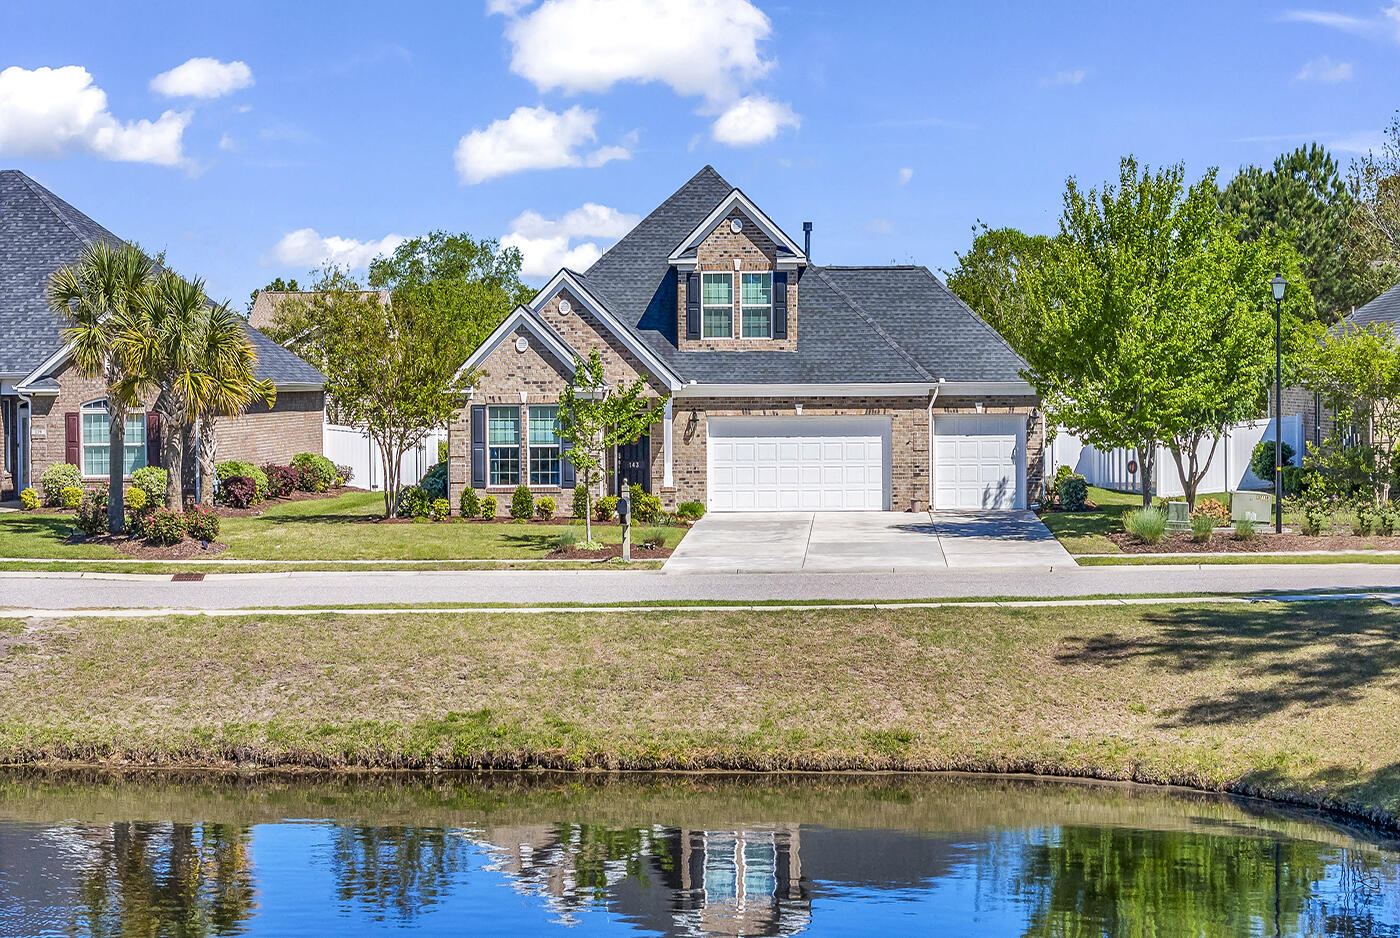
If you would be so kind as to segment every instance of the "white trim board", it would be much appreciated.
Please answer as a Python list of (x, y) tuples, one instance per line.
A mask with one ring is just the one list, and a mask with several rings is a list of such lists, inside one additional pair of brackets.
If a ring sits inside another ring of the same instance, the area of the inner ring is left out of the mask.
[(809, 261), (801, 247), (739, 189), (735, 187), (701, 223), (686, 236), (668, 258), (668, 262), (673, 265), (684, 265), (687, 261), (681, 255), (695, 247), (708, 236), (736, 204), (777, 245), (792, 255), (785, 266), (807, 265)]
[(465, 361), (453, 375), (452, 383), (456, 384), (470, 370), (490, 355), (508, 337), (522, 325), (540, 340), (568, 370), (571, 374), (575, 371), (578, 358), (577, 352), (534, 311), (521, 304), (510, 314)]

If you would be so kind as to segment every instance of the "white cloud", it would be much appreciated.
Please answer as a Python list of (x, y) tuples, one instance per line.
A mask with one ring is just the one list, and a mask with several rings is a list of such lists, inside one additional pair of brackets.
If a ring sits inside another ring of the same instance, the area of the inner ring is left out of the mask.
[(1381, 132), (1372, 130), (1340, 135), (1326, 142), (1326, 148), (1337, 152), (1363, 155), (1372, 152), (1380, 152), (1385, 148), (1386, 138)]
[(914, 175), (914, 170), (910, 167), (903, 167), (898, 170), (897, 178), (899, 186), (907, 185), (912, 179)]
[(774, 101), (760, 95), (752, 95), (738, 100), (726, 109), (712, 124), (712, 135), (718, 142), (733, 146), (750, 146), (773, 140), (783, 127), (799, 128), (801, 120), (787, 103)]
[(492, 178), (530, 169), (547, 169), (574, 166), (599, 166), (612, 160), (631, 158), (630, 148), (622, 144), (605, 146), (585, 154), (579, 149), (596, 141), (597, 112), (575, 106), (562, 113), (556, 113), (542, 106), (533, 108), (521, 106), (506, 119), (496, 120), (484, 129), (472, 131), (461, 138), (454, 154), (457, 170), (463, 182), (473, 184)]
[(1312, 24), (1373, 39), (1388, 40), (1400, 43), (1400, 3), (1393, 3), (1389, 6), (1381, 9), (1376, 16), (1364, 17), (1328, 11), (1309, 9), (1289, 11), (1283, 15), (1282, 20)]
[(30, 71), (13, 65), (0, 72), (0, 152), (6, 155), (58, 157), (75, 150), (84, 150), (108, 160), (151, 163), (170, 166), (183, 164), (182, 135), (191, 118), (190, 112), (165, 111), (157, 120), (118, 121), (108, 110), (107, 96), (84, 67), (74, 65), (57, 68), (41, 67)]
[(228, 151), (238, 151), (241, 147), (241, 143), (229, 133), (225, 132), (222, 135), (218, 143), (218, 149)]
[(272, 249), (270, 259), (276, 264), (309, 268), (328, 263), (353, 269), (363, 269), (377, 256), (390, 254), (405, 238), (394, 233), (377, 240), (361, 241), (356, 239), (333, 236), (322, 237), (315, 229), (309, 227), (290, 232), (282, 237)]
[[(640, 221), (639, 216), (595, 203), (585, 203), (556, 219), (548, 219), (533, 211), (523, 212), (511, 222), (511, 232), (501, 239), (501, 245), (520, 249), (522, 256), (522, 274), (527, 277), (544, 278), (552, 275), (563, 267), (581, 271), (589, 266), (601, 256), (602, 250), (596, 241), (612, 242), (623, 236)], [(597, 239), (577, 244), (570, 243), (577, 238)]]
[(1295, 76), (1295, 81), (1316, 81), (1326, 83), (1335, 83), (1350, 80), (1354, 75), (1353, 65), (1349, 62), (1342, 62), (1334, 61), (1330, 57), (1325, 56), (1306, 62)]
[(216, 98), (253, 85), (253, 75), (248, 65), (242, 61), (224, 62), (208, 57), (196, 57), (188, 60), (182, 64), (153, 78), (149, 84), (152, 90), (166, 97), (191, 97), (207, 99)]
[(534, 0), (488, 0), (486, 5), (488, 15), (498, 14), (512, 16), (522, 8), (531, 4)]
[(1040, 80), (1040, 85), (1044, 87), (1061, 86), (1076, 86), (1082, 83), (1087, 75), (1087, 70), (1083, 68), (1062, 70)]
[(870, 219), (867, 223), (867, 231), (873, 234), (886, 235), (893, 233), (894, 229), (893, 223), (889, 219), (880, 217)]
[[(770, 18), (748, 0), (550, 0), (509, 22), (504, 33), (513, 46), (511, 70), (532, 82), (541, 91), (559, 90), (570, 93), (607, 91), (616, 83), (627, 81), (665, 83), (682, 96), (699, 96), (716, 103), (731, 100), (747, 85), (766, 74), (774, 63), (760, 55), (759, 44), (772, 34)], [(489, 9), (514, 14), (525, 4), (511, 0), (491, 0)]]

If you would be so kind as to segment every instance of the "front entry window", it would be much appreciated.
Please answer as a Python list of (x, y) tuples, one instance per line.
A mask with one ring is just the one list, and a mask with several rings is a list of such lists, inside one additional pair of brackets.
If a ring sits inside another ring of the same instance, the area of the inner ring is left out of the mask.
[(733, 298), (733, 276), (728, 273), (703, 273), (702, 278), (702, 338), (732, 338)]
[[(81, 410), (81, 472), (86, 477), (107, 477), (110, 472), (110, 448), (109, 419), (106, 400), (99, 400), (84, 405)], [(134, 470), (146, 466), (146, 419), (143, 411), (127, 414), (123, 452), (123, 475), (129, 476)]]
[(514, 486), (520, 483), (520, 411), (519, 407), (491, 406), (488, 410), (488, 427), (489, 465), (488, 484), (495, 486)]

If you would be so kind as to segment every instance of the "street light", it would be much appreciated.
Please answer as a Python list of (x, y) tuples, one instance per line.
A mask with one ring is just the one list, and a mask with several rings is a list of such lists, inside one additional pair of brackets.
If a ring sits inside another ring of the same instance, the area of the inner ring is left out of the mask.
[(1276, 348), (1275, 399), (1275, 475), (1274, 481), (1276, 533), (1283, 534), (1283, 515), (1282, 500), (1283, 492), (1281, 427), (1282, 429), (1281, 366), (1281, 306), (1288, 283), (1279, 273), (1270, 282), (1275, 303)]

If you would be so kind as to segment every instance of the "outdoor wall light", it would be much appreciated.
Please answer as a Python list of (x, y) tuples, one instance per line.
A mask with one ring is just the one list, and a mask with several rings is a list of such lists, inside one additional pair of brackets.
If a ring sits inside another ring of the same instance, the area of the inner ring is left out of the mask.
[(975, 409), (978, 414), (982, 414), (984, 412), (985, 406), (983, 402), (979, 401), (975, 403)]
[(795, 411), (798, 416), (802, 415), (804, 406), (802, 402), (796, 402), (794, 406), (795, 406)]

